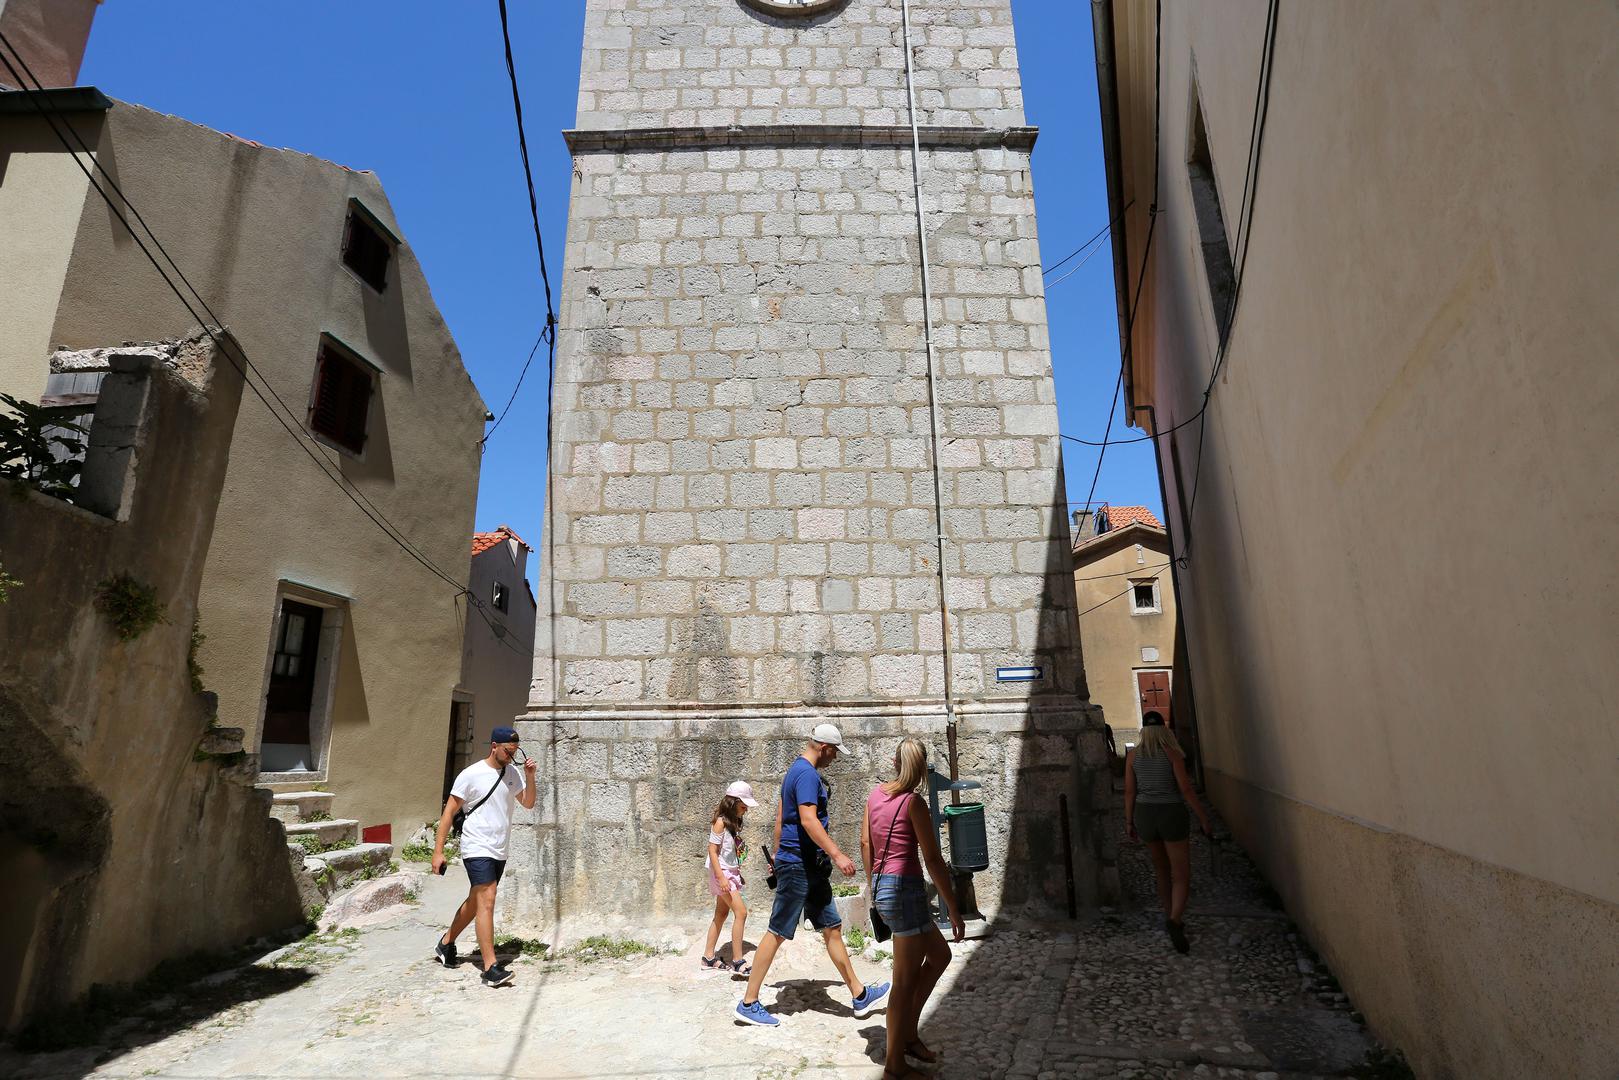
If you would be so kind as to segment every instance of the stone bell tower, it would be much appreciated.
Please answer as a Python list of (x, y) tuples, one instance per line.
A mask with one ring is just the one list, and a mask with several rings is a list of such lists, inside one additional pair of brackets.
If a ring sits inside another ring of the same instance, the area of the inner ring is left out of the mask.
[[(977, 887), (984, 910), (1055, 902), (1070, 862), (1085, 898), (1099, 895), (1107, 788), (1099, 715), (1088, 705), (1078, 645), (1062, 472), (1030, 171), (1036, 129), (1025, 125), (1009, 0), (911, 0), (908, 23), (900, 0), (588, 0), (577, 128), (565, 133), (575, 167), (564, 277), (534, 681), (523, 737), (541, 755), (542, 800), (513, 857), (525, 871), (515, 908), (536, 918), (688, 909), (702, 894), (701, 833), (729, 779), (752, 781), (773, 820), (778, 780), (815, 722), (837, 722), (857, 752), (833, 767), (833, 836), (854, 852), (864, 795), (902, 735), (914, 733), (984, 787), (992, 865)], [(1066, 793), (1074, 843), (1065, 853), (1057, 814)]]

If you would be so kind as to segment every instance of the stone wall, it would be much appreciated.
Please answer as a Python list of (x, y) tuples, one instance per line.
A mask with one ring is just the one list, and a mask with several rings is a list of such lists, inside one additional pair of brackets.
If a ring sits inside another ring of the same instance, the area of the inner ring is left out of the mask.
[[(855, 0), (819, 18), (770, 18), (736, 0), (593, 0), (588, 4), (578, 107), (578, 127), (592, 129), (788, 124), (855, 124), (885, 126), (908, 124), (900, 7), (898, 0)], [(934, 125), (1015, 126), (1023, 123), (1022, 95), (1010, 4), (1005, 0), (914, 0), (911, 6), (919, 123)]]
[[(783, 773), (803, 748), (806, 725), (826, 717), (840, 724), (849, 748), (825, 773), (833, 792), (829, 809), (832, 838), (857, 862), (864, 801), (873, 784), (891, 777), (893, 753), (902, 736), (916, 736), (930, 746), (930, 760), (947, 767), (946, 719), (939, 712), (832, 709), (806, 715), (787, 710), (743, 720), (688, 718), (518, 722), (524, 745), (540, 761), (541, 795), (533, 812), (518, 809), (510, 864), (501, 891), (502, 917), (523, 926), (588, 925), (602, 918), (651, 926), (702, 916), (713, 904), (704, 882), (703, 856), (715, 807), (731, 780), (750, 781), (761, 804), (745, 820), (744, 837), (753, 853), (745, 868), (747, 901), (760, 912), (769, 908), (765, 866), (756, 848), (771, 839)], [(1057, 911), (1066, 904), (1066, 874), (1071, 861), (1080, 904), (1106, 902), (1094, 865), (1104, 843), (1110, 781), (1105, 772), (1105, 744), (1093, 713), (1011, 707), (970, 710), (958, 726), (959, 774), (984, 786), (962, 798), (985, 802), (992, 868), (974, 879), (979, 902), (986, 915)], [(1063, 851), (1058, 797), (1067, 794), (1073, 849)]]
[[(7, 919), (0, 923), (0, 1023), (8, 1029), (82, 994), (94, 984), (134, 981), (167, 957), (228, 946), (302, 921), (282, 828), (268, 817), (270, 795), (253, 788), (256, 760), (241, 752), (239, 730), (213, 728), (213, 695), (192, 691), (187, 660), (198, 592), (242, 387), (236, 369), (217, 359), (195, 384), (164, 359), (175, 349), (112, 350), (75, 506), (9, 483), (0, 486), (0, 567), (18, 582), (0, 608), (0, 878), (8, 883)], [(153, 589), (166, 618), (132, 640), (122, 640), (95, 602), (102, 582), (122, 573)]]

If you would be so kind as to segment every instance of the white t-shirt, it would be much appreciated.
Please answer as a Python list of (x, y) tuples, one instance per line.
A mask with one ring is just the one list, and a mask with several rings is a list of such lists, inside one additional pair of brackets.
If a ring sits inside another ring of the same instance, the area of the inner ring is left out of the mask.
[[(722, 868), (733, 870), (739, 869), (740, 865), (735, 840), (726, 828), (717, 833), (711, 833), (708, 841), (712, 844), (719, 844), (720, 863)], [(705, 856), (705, 865), (712, 871), (712, 862), (710, 856)]]
[(464, 824), (460, 847), (461, 859), (483, 857), (506, 861), (514, 804), (525, 788), (524, 770), (512, 765), (505, 769), (500, 789), (489, 794), (496, 781), (498, 771), (481, 760), (465, 768), (456, 778), (450, 794), (462, 801), (462, 808), (468, 811), (488, 794), (488, 798), (473, 812), (469, 812)]

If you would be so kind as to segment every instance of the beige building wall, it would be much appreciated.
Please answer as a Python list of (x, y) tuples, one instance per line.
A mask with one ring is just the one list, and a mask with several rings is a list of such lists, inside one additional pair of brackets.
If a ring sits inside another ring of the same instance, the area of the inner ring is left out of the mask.
[[(376, 176), (295, 152), (268, 148), (122, 102), (108, 111), (96, 152), (177, 262), (235, 335), (272, 390), (302, 422), (309, 408), (322, 333), (337, 338), (378, 371), (363, 456), (324, 446), (321, 452), (389, 522), (458, 583), (466, 578), (484, 410), (409, 246), (399, 243), (381, 294), (361, 282), (340, 260), (349, 201), (357, 200), (397, 236), (400, 231)], [(326, 476), (249, 390), (237, 426), (200, 598), (204, 682), (219, 694), (221, 723), (246, 728), (248, 748), (257, 748), (279, 602), (285, 594), (328, 609), (321, 684), (329, 689), (329, 744), (315, 747), (318, 768), (295, 785), (323, 782), (337, 795), (336, 813), (368, 825), (414, 828), (437, 808), (449, 727), (451, 695), (459, 680), (463, 631), (455, 589), (413, 561)], [(99, 198), (67, 188), (54, 200), (40, 196), (38, 215), (60, 218), (64, 199), (83, 206), (49, 340), (71, 348), (177, 336), (196, 324)], [(8, 116), (4, 127), (44, 146), (36, 120)]]
[[(1619, 729), (1612, 671), (1619, 641), (1619, 573), (1606, 555), (1619, 543), (1618, 309), (1609, 293), (1619, 274), (1619, 204), (1610, 103), (1619, 98), (1619, 10), (1608, 4), (1420, 3), (1282, 4), (1247, 264), (1226, 365), (1213, 391), (1183, 593), (1209, 792), (1378, 1032), (1407, 1051), (1420, 1077), (1612, 1077), (1619, 1041), (1605, 1004), (1619, 999)], [(1160, 209), (1130, 376), (1134, 405), (1153, 404), (1160, 431), (1186, 421), (1200, 405), (1217, 343), (1188, 177), (1194, 102), (1202, 101), (1226, 226), (1236, 234), (1267, 5), (1163, 4)], [(1113, 158), (1130, 280), (1140, 267), (1153, 188), (1153, 3), (1110, 6), (1123, 151)], [(1162, 443), (1171, 533), (1180, 542), (1197, 461), (1196, 425)]]
[[(1101, 706), (1119, 753), (1138, 740), (1142, 712), (1138, 673), (1166, 672), (1172, 689), (1177, 610), (1170, 576), (1160, 570), (1168, 560), (1168, 543), (1162, 531), (1140, 526), (1131, 526), (1093, 538), (1074, 549), (1074, 574), (1084, 668), (1092, 702)], [(1158, 613), (1136, 612), (1130, 593), (1120, 596), (1137, 579), (1147, 580), (1157, 574)]]
[[(487, 620), (474, 614), (468, 620), (465, 642), (463, 686), (473, 695), (471, 753), (473, 760), (488, 753), (491, 733), (496, 725), (509, 725), (526, 710), (532, 673), (537, 603), (525, 580), (529, 547), (509, 532), (498, 543), (472, 557), (469, 588), (486, 606)], [(505, 588), (508, 599), (506, 612), (496, 610), (493, 597), (497, 582)]]

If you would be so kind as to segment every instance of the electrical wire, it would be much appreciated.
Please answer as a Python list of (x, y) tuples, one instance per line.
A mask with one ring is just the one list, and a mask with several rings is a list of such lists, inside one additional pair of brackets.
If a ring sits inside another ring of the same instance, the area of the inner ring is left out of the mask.
[(1109, 232), (1133, 205), (1135, 200), (1131, 199), (1126, 204), (1112, 219), (1082, 244), (1056, 263), (1049, 267), (1042, 270), (1042, 276), (1047, 276), (1090, 247)]
[[(131, 201), (45, 95), (44, 88), (18, 49), (0, 32), (0, 42), (22, 67), (22, 72), (1, 52), (0, 59), (85, 177), (188, 312), (242, 377), (247, 386), (327, 478), (402, 550), (429, 571), (459, 591), (465, 587), (425, 555), (361, 491), (332, 469), (338, 466), (297, 422), (295, 415), (233, 337), (228, 339), (219, 336), (224, 324), (194, 288)], [(86, 154), (164, 257), (207, 315), (198, 312), (102, 185), (79, 157), (80, 150)], [(56, 122), (59, 117), (81, 149), (77, 151)], [(271, 403), (271, 397), (293, 418), (292, 424)], [(249, 371), (265, 384), (263, 391), (249, 376)], [(30, 90), (22, 74), (26, 73), (36, 89)]]
[(1045, 290), (1048, 294), (1051, 289), (1073, 276), (1086, 264), (1097, 251), (1104, 250), (1101, 244), (1091, 249), (1077, 265), (1059, 278), (1045, 286)]

